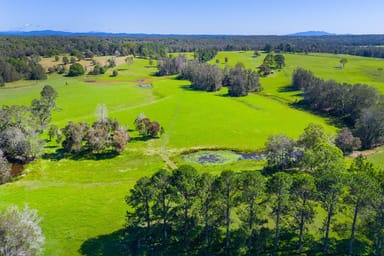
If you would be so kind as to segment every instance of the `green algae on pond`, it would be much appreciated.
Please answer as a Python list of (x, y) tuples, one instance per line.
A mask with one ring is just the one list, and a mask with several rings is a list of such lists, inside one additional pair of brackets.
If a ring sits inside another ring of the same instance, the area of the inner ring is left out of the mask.
[(265, 153), (243, 153), (230, 150), (202, 150), (195, 152), (186, 154), (182, 156), (182, 160), (193, 163), (197, 163), (203, 165), (222, 165), (231, 163), (243, 160), (261, 160), (265, 159)]

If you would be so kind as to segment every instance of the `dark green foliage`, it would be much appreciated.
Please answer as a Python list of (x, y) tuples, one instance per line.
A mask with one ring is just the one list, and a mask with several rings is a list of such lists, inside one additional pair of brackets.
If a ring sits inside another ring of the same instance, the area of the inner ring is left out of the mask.
[(344, 165), (341, 165), (340, 162), (342, 158), (336, 159), (331, 155), (333, 154), (328, 154), (328, 157), (322, 157), (318, 166), (315, 167), (316, 188), (318, 192), (318, 198), (322, 206), (327, 212), (327, 216), (325, 222), (325, 235), (323, 245), (323, 251), (327, 253), (329, 250), (329, 235), (331, 231), (331, 224), (338, 209), (343, 191), (343, 182), (344, 184), (343, 173)]
[(274, 71), (272, 70), (277, 69), (282, 69), (285, 65), (285, 59), (284, 55), (280, 54), (273, 55), (275, 54), (271, 53), (268, 53), (264, 59), (263, 62), (263, 64), (258, 67), (259, 71), (258, 72), (261, 76), (265, 77), (271, 74), (273, 74)]
[(343, 57), (340, 61), (340, 62), (342, 66), (342, 68), (344, 68), (346, 63), (348, 62), (348, 59), (344, 58)]
[(46, 80), (47, 78), (46, 72), (45, 71), (43, 67), (39, 64), (36, 64), (31, 67), (31, 69), (30, 74), (28, 79), (33, 80)]
[(239, 63), (236, 66), (229, 71), (229, 80), (228, 84), (229, 88), (228, 93), (231, 96), (237, 97), (240, 96), (245, 96), (250, 92), (260, 91), (261, 87), (259, 82), (259, 78), (258, 74), (254, 71), (250, 69), (245, 69), (243, 64)]
[[(192, 166), (181, 166), (172, 172), (161, 170), (149, 178), (145, 177), (138, 180), (126, 199), (129, 206), (126, 236), (124, 240), (128, 249), (127, 255), (147, 254), (152, 252), (169, 255), (185, 254), (190, 255), (274, 255), (319, 255), (323, 252), (333, 255), (344, 255), (351, 251), (345, 241), (336, 240), (332, 232), (337, 232), (341, 239), (349, 239), (350, 248), (359, 255), (371, 255), (376, 245), (365, 243), (363, 239), (369, 239), (378, 243), (382, 241), (382, 234), (384, 223), (382, 206), (384, 201), (381, 186), (382, 177), (365, 159), (357, 158), (347, 173), (341, 152), (332, 145), (321, 143), (309, 150), (316, 156), (310, 171), (304, 168), (291, 173), (279, 172), (269, 176), (264, 176), (258, 171), (244, 171), (240, 172), (226, 171), (215, 177), (207, 173), (199, 174)], [(317, 215), (324, 217), (324, 227), (317, 232), (324, 232), (324, 240), (316, 240), (307, 232), (317, 214), (316, 208), (321, 206), (326, 214)], [(351, 234), (341, 233), (339, 220), (336, 216), (344, 213), (351, 210)], [(272, 213), (275, 229), (267, 223), (268, 213)], [(359, 246), (366, 246), (367, 252), (363, 254)], [(364, 227), (371, 227), (367, 231)]]
[(112, 75), (114, 77), (118, 76), (118, 70), (113, 70)]
[(22, 78), (32, 80), (42, 80), (47, 79), (46, 73), (43, 67), (35, 61), (32, 57), (28, 58), (24, 57), (25, 58), (10, 58), (5, 60), (0, 57), (0, 86), (7, 82), (11, 82), (16, 81)]
[(284, 213), (288, 209), (289, 201), (290, 189), (292, 185), (292, 178), (286, 173), (282, 172), (278, 172), (273, 175), (269, 181), (268, 187), (268, 191), (273, 195), (273, 200), (272, 209), (275, 216), (275, 234), (273, 246), (274, 251), (278, 251), (279, 247), (280, 230), (281, 226), (280, 227), (281, 218)]
[(265, 77), (272, 73), (270, 66), (266, 64), (263, 64), (258, 67), (258, 73), (261, 75), (259, 76)]
[(274, 57), (274, 63), (276, 64), (276, 68), (278, 69), (282, 69), (285, 65), (285, 59), (284, 55), (280, 54), (276, 54)]
[(301, 69), (297, 69), (293, 76), (293, 87), (303, 90), (303, 103), (313, 109), (341, 118), (348, 125), (356, 128), (355, 133), (361, 140), (362, 148), (367, 149), (379, 144), (383, 143), (383, 138), (384, 124), (383, 120), (384, 106), (378, 92), (375, 88), (366, 85), (358, 84), (354, 85), (340, 84), (334, 81), (324, 81), (313, 76), (312, 72)]
[(266, 199), (265, 196), (266, 178), (261, 175), (258, 171), (252, 171), (244, 172), (240, 174), (239, 182), (239, 186), (241, 195), (240, 201), (244, 207), (241, 211), (239, 215), (243, 223), (243, 228), (248, 237), (246, 246), (249, 254), (253, 252), (259, 252), (254, 240), (257, 236), (258, 232), (258, 225), (263, 223), (264, 221), (259, 217), (261, 212), (265, 211), (265, 207), (264, 203)]
[(165, 46), (157, 43), (145, 43), (147, 44), (143, 44), (138, 47), (138, 54), (142, 56), (147, 57), (157, 58), (164, 57), (167, 55), (167, 51)]
[(83, 75), (85, 71), (84, 72), (84, 67), (79, 63), (75, 63), (71, 65), (69, 71), (68, 76), (78, 76)]
[(199, 50), (195, 51), (195, 56), (194, 54), (195, 59), (199, 61), (200, 62), (206, 62), (214, 58), (217, 54), (217, 50), (215, 49), (197, 49)]
[(231, 216), (232, 211), (239, 203), (240, 192), (238, 188), (238, 179), (236, 174), (232, 171), (223, 171), (218, 178), (216, 178), (213, 184), (214, 189), (216, 194), (215, 195), (219, 203), (215, 213), (219, 216), (219, 223), (225, 227), (225, 250), (227, 253), (231, 245), (231, 241), (230, 236), (231, 232), (232, 214)]
[(92, 71), (89, 72), (90, 75), (95, 75), (104, 74), (106, 72), (106, 68), (102, 66), (101, 66), (98, 64), (97, 64), (93, 67)]
[(316, 190), (314, 177), (308, 174), (304, 173), (300, 173), (293, 176), (293, 181), (291, 189), (292, 196), (295, 203), (292, 208), (292, 214), (295, 220), (295, 227), (297, 227), (299, 231), (299, 238), (297, 246), (299, 251), (301, 251), (303, 247), (304, 238), (305, 226), (312, 222), (315, 214), (314, 208), (314, 204), (312, 201), (315, 197)]
[(34, 99), (31, 104), (31, 111), (35, 118), (37, 119), (39, 127), (41, 132), (45, 129), (51, 120), (51, 113), (56, 107), (55, 100), (57, 97), (57, 93), (53, 87), (49, 85), (45, 85), (40, 94), (41, 95), (40, 99)]
[(378, 183), (374, 176), (374, 169), (372, 165), (360, 156), (361, 157), (356, 158), (349, 171), (351, 174), (348, 178), (349, 195), (346, 199), (353, 207), (353, 218), (351, 227), (351, 231), (348, 254), (353, 255), (353, 243), (355, 239), (356, 229), (357, 225), (357, 221), (360, 217), (364, 211), (373, 206), (377, 203), (380, 196), (380, 188)]

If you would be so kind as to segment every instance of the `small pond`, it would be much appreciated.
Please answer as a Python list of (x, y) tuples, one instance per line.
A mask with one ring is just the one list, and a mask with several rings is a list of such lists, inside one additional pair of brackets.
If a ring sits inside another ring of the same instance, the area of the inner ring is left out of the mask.
[(230, 150), (202, 150), (196, 152), (185, 154), (181, 157), (184, 161), (193, 163), (197, 163), (203, 165), (220, 165), (227, 164), (243, 160), (265, 160), (265, 153), (260, 152), (258, 153), (246, 153), (238, 152)]

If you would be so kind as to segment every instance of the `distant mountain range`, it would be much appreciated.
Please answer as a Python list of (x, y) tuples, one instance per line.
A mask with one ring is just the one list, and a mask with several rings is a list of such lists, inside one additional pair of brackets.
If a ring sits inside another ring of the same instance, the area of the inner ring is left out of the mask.
[[(150, 37), (163, 36), (180, 36), (183, 34), (157, 34), (135, 33), (120, 33), (98, 32), (70, 32), (50, 30), (38, 30), (36, 31), (0, 31), (0, 36), (83, 36), (106, 37), (130, 37), (134, 36), (141, 37), (146, 36)], [(286, 36), (332, 36), (337, 34), (335, 34), (322, 31), (307, 31), (305, 32), (300, 32), (292, 34)], [(211, 35), (203, 34), (199, 35), (188, 35), (191, 36), (225, 36), (224, 34), (220, 35)]]
[(337, 34), (321, 31), (307, 31), (305, 32), (300, 32), (292, 34), (287, 35), (289, 36), (333, 36), (337, 35)]

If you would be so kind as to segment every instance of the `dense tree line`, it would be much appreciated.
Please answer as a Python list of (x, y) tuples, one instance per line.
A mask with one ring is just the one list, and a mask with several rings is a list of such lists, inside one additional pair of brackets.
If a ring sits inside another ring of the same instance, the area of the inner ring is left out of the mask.
[[(264, 50), (268, 52), (320, 52), (349, 54), (370, 57), (384, 58), (384, 48), (377, 46), (384, 45), (384, 35), (364, 35), (360, 36), (335, 36), (313, 37), (269, 36), (152, 36), (112, 37), (78, 37), (46, 36), (26, 37), (8, 36), (0, 37), (0, 85), (9, 82), (18, 80), (23, 78), (37, 80), (46, 79), (45, 71), (37, 61), (39, 57), (51, 57), (70, 53), (72, 60), (87, 58), (91, 58), (96, 55), (101, 56), (111, 55), (118, 56), (126, 56), (130, 55), (151, 58), (165, 57), (170, 52), (195, 52), (196, 59), (203, 62), (212, 59), (218, 51), (249, 50)], [(51, 69), (51, 73), (55, 69), (64, 74), (65, 67), (59, 65)], [(71, 59), (67, 59), (68, 64)]]
[(384, 143), (384, 102), (378, 91), (373, 87), (367, 85), (359, 84), (352, 85), (348, 84), (340, 84), (333, 80), (325, 81), (316, 77), (309, 71), (299, 68), (294, 73), (292, 82), (294, 87), (303, 91), (303, 103), (312, 109), (332, 115), (341, 119), (349, 126), (353, 128), (353, 132), (361, 141), (361, 147), (365, 149)]
[(194, 52), (200, 49), (215, 49), (220, 51), (249, 50), (264, 50), (280, 52), (324, 52), (340, 54), (340, 53), (364, 56), (369, 57), (384, 57), (384, 49), (381, 47), (376, 47), (384, 44), (384, 35), (354, 35), (310, 37), (278, 36), (180, 36), (163, 35), (165, 36), (98, 37), (86, 36), (38, 36), (28, 37), (6, 36), (0, 37), (0, 56), (20, 58), (21, 57), (34, 55), (48, 57), (63, 54), (70, 54), (74, 56), (80, 52), (84, 57), (89, 58), (93, 55), (122, 55), (151, 56), (155, 58), (166, 55), (166, 52)]
[[(383, 249), (379, 246), (382, 242), (383, 222), (379, 222), (373, 230), (370, 226), (382, 217), (382, 205), (384, 201), (384, 184), (381, 177), (383, 173), (375, 168), (363, 157), (357, 157), (349, 167), (345, 164), (342, 152), (330, 143), (330, 139), (319, 125), (310, 125), (296, 142), (282, 135), (270, 137), (268, 144), (276, 144), (282, 143), (280, 147), (269, 147), (269, 152), (274, 152), (275, 161), (268, 161), (268, 166), (264, 172), (256, 171), (224, 171), (217, 176), (199, 172), (191, 166), (184, 165), (172, 171), (160, 170), (151, 176), (140, 178), (125, 199), (130, 208), (127, 214), (127, 223), (125, 255), (147, 254), (160, 255), (174, 254), (201, 255), (294, 255), (302, 253), (306, 255), (315, 255), (321, 253), (329, 253), (333, 255), (382, 255)], [(276, 165), (276, 161), (286, 158), (294, 158), (296, 162), (294, 166)], [(301, 157), (291, 155), (293, 142), (301, 148)], [(323, 226), (314, 223), (315, 219), (323, 219)], [(317, 227), (322, 234), (322, 238), (315, 236)], [(324, 214), (320, 213), (319, 207)]]

